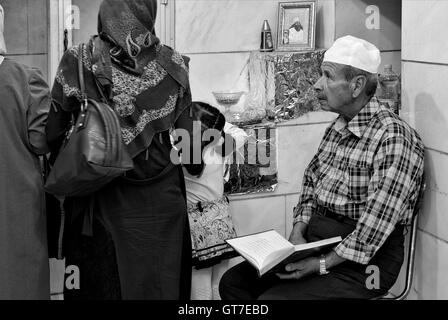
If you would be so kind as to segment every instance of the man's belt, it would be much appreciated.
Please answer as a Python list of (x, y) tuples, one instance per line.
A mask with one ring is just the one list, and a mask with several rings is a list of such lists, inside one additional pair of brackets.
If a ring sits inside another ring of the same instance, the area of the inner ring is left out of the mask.
[(341, 215), (333, 212), (327, 208), (326, 207), (318, 206), (316, 210), (315, 211), (316, 214), (327, 217), (336, 221), (346, 223), (355, 224), (358, 222), (357, 221), (346, 216)]

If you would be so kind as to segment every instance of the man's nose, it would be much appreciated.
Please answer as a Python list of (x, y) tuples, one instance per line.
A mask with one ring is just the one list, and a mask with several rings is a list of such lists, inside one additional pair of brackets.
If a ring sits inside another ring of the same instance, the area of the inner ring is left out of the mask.
[(313, 86), (314, 90), (317, 92), (323, 91), (322, 90), (322, 80), (323, 76), (321, 76)]

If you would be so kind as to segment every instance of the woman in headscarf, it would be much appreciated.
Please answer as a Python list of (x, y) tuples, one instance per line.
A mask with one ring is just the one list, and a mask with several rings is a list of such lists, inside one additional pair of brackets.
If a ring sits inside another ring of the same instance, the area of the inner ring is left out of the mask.
[[(186, 207), (184, 180), (181, 167), (172, 163), (170, 159), (172, 148), (169, 131), (174, 128), (193, 129), (190, 114), (191, 97), (188, 76), (188, 59), (160, 43), (154, 31), (157, 7), (157, 0), (103, 0), (99, 10), (98, 36), (93, 37), (85, 47), (83, 58), (86, 88), (89, 97), (100, 100), (99, 87), (119, 118), (123, 140), (134, 162), (134, 169), (89, 197), (65, 200), (68, 223), (67, 231), (65, 236), (66, 264), (78, 266), (80, 271), (80, 290), (65, 291), (66, 298), (97, 299), (115, 299), (121, 297), (125, 299), (187, 299), (189, 295), (191, 246)], [(77, 46), (67, 51), (61, 61), (52, 92), (54, 103), (47, 129), (50, 144), (54, 152), (58, 150), (69, 127), (71, 113), (79, 111), (80, 97), (77, 70), (77, 63), (80, 53)], [(118, 278), (121, 286), (117, 286)]]
[(36, 69), (26, 66), (4, 57), (6, 50), (3, 34), (4, 20), (3, 9), (0, 5), (0, 151), (0, 296), (0, 300), (50, 300), (49, 273), (43, 181), (40, 166), (39, 155), (45, 154), (48, 150), (45, 135), (45, 127), (51, 101), (49, 88), (40, 71)]

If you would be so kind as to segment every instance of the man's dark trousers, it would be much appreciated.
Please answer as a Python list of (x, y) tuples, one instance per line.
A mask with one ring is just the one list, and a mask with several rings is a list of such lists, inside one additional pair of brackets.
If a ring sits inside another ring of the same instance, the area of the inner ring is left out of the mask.
[[(234, 267), (225, 273), (220, 283), (220, 295), (223, 300), (313, 300), (340, 299), (371, 299), (385, 294), (395, 283), (400, 271), (404, 257), (404, 241), (403, 226), (399, 225), (395, 229), (368, 265), (362, 265), (351, 261), (347, 261), (331, 269), (329, 274), (325, 275), (316, 274), (297, 280), (280, 280), (275, 274), (269, 274), (259, 278), (255, 269), (248, 262), (244, 262)], [(356, 221), (329, 213), (324, 215), (318, 214), (313, 215), (308, 226), (305, 238), (309, 242), (337, 236), (344, 238), (354, 231), (356, 225)], [(378, 267), (379, 275), (379, 289), (371, 288), (368, 280), (371, 273), (366, 272), (369, 266)]]

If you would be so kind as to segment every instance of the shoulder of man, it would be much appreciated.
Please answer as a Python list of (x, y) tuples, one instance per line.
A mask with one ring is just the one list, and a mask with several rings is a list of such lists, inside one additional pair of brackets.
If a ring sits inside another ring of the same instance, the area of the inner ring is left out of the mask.
[(414, 128), (413, 128), (404, 120), (390, 110), (386, 107), (381, 105), (379, 111), (375, 117), (378, 122), (379, 129), (384, 132), (383, 139), (395, 137), (401, 137), (408, 142), (417, 149), (423, 150), (424, 146), (422, 141), (419, 135)]
[(20, 62), (13, 59), (5, 59), (3, 62), (4, 65), (7, 66), (7, 74), (3, 74), (2, 77), (8, 76), (12, 76), (16, 78), (18, 77), (24, 81), (31, 81), (36, 78), (44, 79), (43, 73), (41, 69), (37, 67), (31, 66)]

